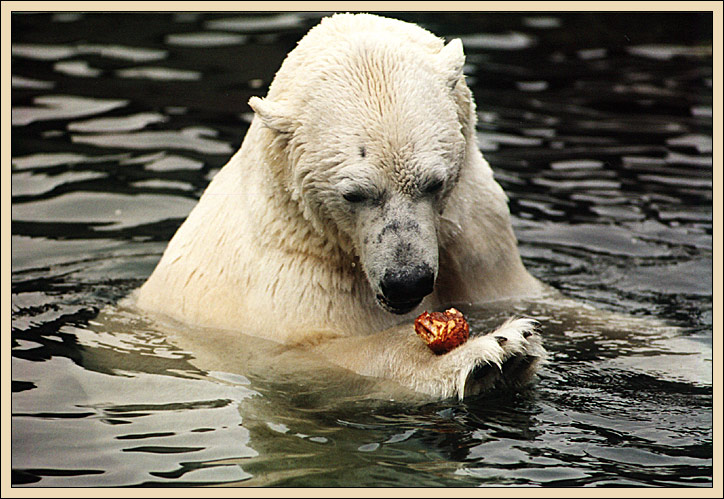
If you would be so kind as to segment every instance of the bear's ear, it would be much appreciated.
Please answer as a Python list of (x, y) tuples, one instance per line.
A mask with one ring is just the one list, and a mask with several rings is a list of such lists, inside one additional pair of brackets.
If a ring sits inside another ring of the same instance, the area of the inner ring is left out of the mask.
[(463, 77), (463, 68), (465, 61), (462, 42), (458, 37), (445, 45), (436, 56), (438, 62), (438, 66), (445, 76), (449, 88), (454, 89), (457, 83)]
[(248, 103), (255, 113), (268, 128), (275, 130), (281, 133), (291, 133), (295, 128), (295, 121), (282, 105), (269, 100), (260, 98), (255, 96), (250, 98)]

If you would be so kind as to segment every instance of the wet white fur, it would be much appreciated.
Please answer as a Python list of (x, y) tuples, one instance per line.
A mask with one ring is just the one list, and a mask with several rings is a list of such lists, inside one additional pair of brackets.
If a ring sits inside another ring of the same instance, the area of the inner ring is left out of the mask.
[[(434, 355), (415, 335), (410, 325), (403, 325), (368, 336), (328, 341), (315, 347), (320, 354), (362, 375), (393, 379), (418, 392), (437, 398), (457, 397), (461, 399), (466, 395), (481, 393), (495, 386), (516, 389), (531, 380), (539, 363), (545, 360), (546, 354), (539, 335), (535, 332), (536, 322), (530, 319), (517, 318), (508, 320), (491, 334), (472, 337), (464, 345), (442, 355)], [(513, 376), (505, 377), (504, 364), (516, 358), (521, 359), (522, 366)], [(476, 369), (485, 366), (491, 367), (477, 376), (470, 376)]]
[[(154, 273), (134, 296), (136, 305), (147, 312), (207, 327), (230, 329), (282, 342), (311, 345), (329, 360), (361, 374), (393, 379), (406, 386), (437, 397), (463, 396), (467, 375), (482, 362), (495, 366), (522, 354), (543, 356), (538, 336), (522, 337), (532, 326), (525, 320), (508, 321), (499, 331), (475, 339), (444, 356), (434, 356), (415, 336), (410, 323), (422, 310), (437, 310), (452, 302), (473, 302), (539, 294), (544, 287), (523, 268), (510, 224), (507, 199), (478, 148), (475, 137), (475, 107), (461, 72), (464, 61), (461, 42), (445, 42), (414, 25), (370, 15), (335, 15), (311, 30), (285, 60), (264, 99), (254, 98), (250, 103), (257, 113), (240, 149), (213, 179), (201, 199), (170, 242)], [(341, 216), (345, 209), (340, 192), (368, 181), (370, 190), (384, 181), (412, 191), (427, 177), (457, 175), (434, 217), (439, 262), (435, 290), (419, 307), (403, 317), (389, 313), (378, 306), (365, 269), (375, 263), (360, 261), (358, 237), (352, 219)], [(388, 165), (387, 170), (357, 161), (359, 144), (352, 139), (358, 131), (368, 137), (371, 158)], [(354, 60), (355, 44), (371, 44), (384, 56), (374, 62)], [(348, 82), (355, 73), (337, 68), (364, 67), (367, 73), (358, 76), (364, 92)], [(329, 83), (322, 94), (314, 78), (323, 76)], [(390, 106), (389, 112), (366, 113), (374, 107)], [(504, 334), (508, 339), (502, 346), (493, 337)], [(347, 79), (336, 87), (333, 78)]]

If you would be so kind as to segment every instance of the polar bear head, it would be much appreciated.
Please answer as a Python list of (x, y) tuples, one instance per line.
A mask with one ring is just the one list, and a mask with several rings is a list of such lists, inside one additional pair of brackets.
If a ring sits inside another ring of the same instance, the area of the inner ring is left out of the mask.
[(439, 219), (464, 167), (474, 119), (472, 101), (462, 74), (464, 59), (461, 41), (454, 40), (447, 44), (415, 25), (368, 15), (337, 15), (314, 27), (288, 56), (275, 78), (265, 99), (254, 97), (249, 101), (267, 135), (273, 172), (305, 218), (317, 232), (360, 260), (373, 293), (384, 309), (402, 315), (414, 309), (433, 289), (438, 271)]

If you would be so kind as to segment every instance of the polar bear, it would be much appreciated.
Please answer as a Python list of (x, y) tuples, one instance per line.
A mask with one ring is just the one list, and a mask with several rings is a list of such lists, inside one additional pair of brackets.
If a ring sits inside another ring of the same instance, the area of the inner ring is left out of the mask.
[(264, 97), (249, 100), (255, 116), (239, 150), (218, 173), (172, 239), (151, 276), (135, 294), (135, 304), (146, 312), (205, 327), (236, 331), (315, 351), (332, 362), (360, 374), (388, 379), (433, 397), (465, 396), (499, 384), (509, 386), (528, 382), (545, 354), (532, 320), (511, 319), (494, 332), (476, 336), (446, 355), (434, 355), (415, 335), (412, 322), (423, 310), (439, 310), (451, 303), (469, 303), (537, 295), (546, 287), (525, 270), (510, 221), (507, 199), (475, 142), (475, 105), (463, 74), (464, 56), (461, 40), (444, 41), (414, 24), (367, 14), (338, 14), (321, 20), (287, 56)]

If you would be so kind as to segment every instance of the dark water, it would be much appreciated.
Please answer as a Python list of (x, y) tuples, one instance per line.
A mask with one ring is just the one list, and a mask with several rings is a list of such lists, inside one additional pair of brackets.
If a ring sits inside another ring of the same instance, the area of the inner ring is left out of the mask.
[[(145, 281), (171, 237), (209, 181), (240, 144), (249, 121), (248, 97), (262, 94), (285, 55), (322, 14), (243, 15), (238, 13), (80, 14), (13, 14), (12, 31), (12, 483), (17, 486), (99, 486), (224, 484), (254, 486), (712, 486), (712, 35), (710, 14), (398, 14), (447, 37), (462, 36), (468, 57), (466, 73), (478, 103), (480, 144), (507, 193), (523, 257), (533, 274), (584, 303), (677, 327), (607, 335), (541, 315), (551, 358), (536, 386), (523, 393), (435, 403), (410, 403), (336, 394), (333, 373), (314, 382), (282, 377), (265, 379), (230, 370), (203, 370), (196, 365), (197, 352), (182, 349), (134, 315), (118, 310), (114, 328), (101, 328), (95, 316)], [(473, 311), (473, 320), (485, 321), (489, 310)]]

